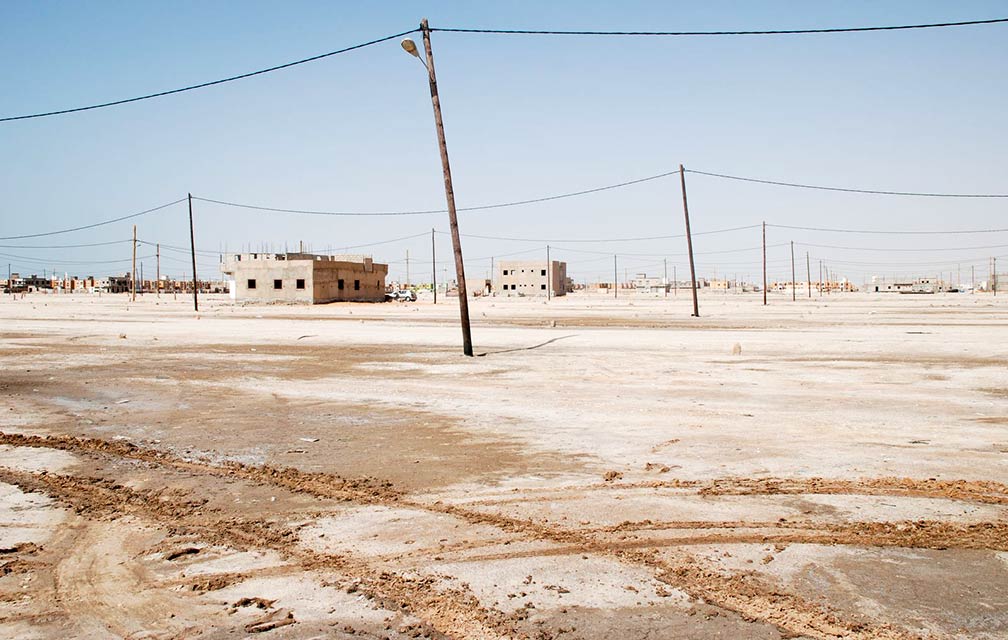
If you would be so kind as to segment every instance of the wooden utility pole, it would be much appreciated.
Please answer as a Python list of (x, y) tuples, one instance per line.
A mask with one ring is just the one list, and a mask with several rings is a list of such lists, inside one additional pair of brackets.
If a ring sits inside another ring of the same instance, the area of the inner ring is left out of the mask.
[(131, 297), (132, 301), (136, 301), (136, 258), (137, 236), (137, 229), (134, 223), (133, 228), (132, 255), (131, 280)]
[(547, 265), (546, 269), (547, 279), (547, 300), (549, 301), (551, 298), (552, 272), (551, 270), (550, 251), (550, 246), (547, 244), (546, 249)]
[(198, 312), (198, 286), (196, 266), (196, 258), (194, 240), (194, 233), (191, 192), (188, 196), (189, 218), (191, 249), (191, 253), (193, 272), (193, 291), (194, 311)]
[(463, 337), (463, 351), (466, 356), (473, 356), (473, 352), (464, 267), (449, 160), (446, 143), (436, 78), (428, 21), (425, 17), (420, 23), (426, 56), (429, 83), (438, 141), (444, 177), (444, 182), (457, 278), (461, 325)]
[(694, 259), (688, 210), (687, 196), (685, 178), (685, 169), (681, 163), (679, 168), (683, 206), (685, 222), (685, 228), (690, 268), (693, 303), (693, 317), (699, 317), (697, 293), (697, 288)]
[(796, 282), (795, 271), (794, 248), (794, 243), (795, 242), (791, 241), (791, 255), (792, 277), (792, 298), (793, 302), (796, 301)]
[(614, 254), (614, 280), (613, 282), (614, 298), (618, 298), (618, 286), (617, 279), (618, 281), (617, 259), (617, 255)]
[(157, 280), (156, 287), (157, 297), (160, 297), (161, 284), (160, 275), (160, 255), (159, 242), (156, 245), (156, 274)]
[(808, 296), (811, 300), (811, 289), (810, 266), (810, 259), (808, 251), (806, 254), (807, 272), (807, 286)]
[(997, 289), (997, 278), (996, 261), (996, 257), (992, 257), (992, 272), (991, 281), (993, 296), (996, 297)]
[(667, 297), (668, 289), (668, 285), (667, 262), (667, 257), (663, 261), (663, 286), (664, 296)]
[[(437, 305), (437, 295), (436, 272), (436, 254), (435, 231), (432, 227), (431, 235), (432, 243), (432, 279), (433, 299), (433, 303)], [(492, 264), (491, 266), (491, 274), (492, 272)]]
[(763, 305), (767, 306), (767, 272), (766, 249), (766, 224), (763, 220), (762, 227), (762, 261), (763, 283)]

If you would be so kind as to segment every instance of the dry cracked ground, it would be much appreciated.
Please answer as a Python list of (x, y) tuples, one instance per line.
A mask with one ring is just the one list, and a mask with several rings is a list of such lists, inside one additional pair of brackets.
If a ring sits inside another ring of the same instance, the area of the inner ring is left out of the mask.
[(210, 297), (195, 315), (183, 299), (36, 295), (0, 303), (0, 637), (27, 638), (1007, 638), (1008, 623), (1008, 303), (983, 296), (833, 296), (799, 302), (713, 295), (701, 298), (701, 318), (690, 318), (687, 300), (474, 300), (476, 358), (460, 356), (456, 305), (413, 304), (237, 307)]

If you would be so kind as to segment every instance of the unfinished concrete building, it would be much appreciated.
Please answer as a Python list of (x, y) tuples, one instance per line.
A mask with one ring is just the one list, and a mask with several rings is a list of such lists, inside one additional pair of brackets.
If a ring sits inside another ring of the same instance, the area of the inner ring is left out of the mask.
[(565, 295), (567, 282), (566, 263), (561, 261), (525, 261), (521, 262), (513, 261), (505, 261), (498, 264), (494, 277), (494, 289), (499, 295), (516, 296), (560, 296)]
[(305, 253), (247, 253), (225, 255), (220, 269), (226, 280), (230, 297), (237, 302), (296, 302), (314, 304), (342, 301), (379, 302), (385, 300), (385, 282), (388, 271), (388, 264), (374, 263), (371, 257), (356, 255), (325, 255)]

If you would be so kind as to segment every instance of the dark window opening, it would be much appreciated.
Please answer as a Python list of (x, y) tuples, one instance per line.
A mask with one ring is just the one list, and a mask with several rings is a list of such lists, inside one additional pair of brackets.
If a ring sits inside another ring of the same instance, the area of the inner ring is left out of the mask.
[(274, 279), (273, 283), (274, 289), (282, 289), (282, 280), (280, 279)]
[(542, 276), (546, 276), (546, 270), (542, 268), (541, 273)]
[(354, 283), (354, 289), (355, 291), (359, 291), (360, 289), (360, 280), (355, 280)]
[(247, 288), (250, 289), (255, 289), (256, 287), (256, 280), (254, 279), (248, 279), (247, 282)]
[(296, 288), (300, 290), (306, 289), (305, 288), (305, 279), (296, 279)]
[(542, 284), (541, 286), (541, 290), (546, 290), (547, 287), (546, 284)]
[(344, 281), (343, 279), (339, 279), (338, 282), (338, 290), (344, 290)]

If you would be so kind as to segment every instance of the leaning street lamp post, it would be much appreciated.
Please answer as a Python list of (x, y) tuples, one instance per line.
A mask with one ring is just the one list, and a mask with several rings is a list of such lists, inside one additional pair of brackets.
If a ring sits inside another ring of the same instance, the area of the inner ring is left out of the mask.
[[(466, 356), (473, 356), (465, 276), (450, 167), (446, 144), (441, 110), (437, 86), (428, 22), (426, 18), (421, 21), (421, 28), (426, 57), (425, 66), (427, 70), (438, 142), (444, 177), (444, 183), (457, 279), (461, 323), (463, 338), (463, 351)], [(417, 46), (413, 40), (406, 38), (401, 42), (402, 48), (422, 62)]]

